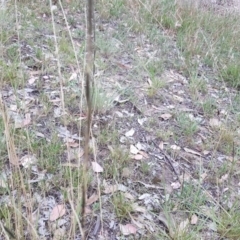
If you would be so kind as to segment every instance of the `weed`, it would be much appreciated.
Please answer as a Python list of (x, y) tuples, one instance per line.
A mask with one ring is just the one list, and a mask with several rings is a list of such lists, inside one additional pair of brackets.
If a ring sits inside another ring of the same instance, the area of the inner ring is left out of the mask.
[(181, 133), (188, 137), (192, 137), (198, 130), (198, 125), (195, 121), (190, 119), (189, 115), (188, 115), (184, 113), (179, 113), (181, 114), (177, 115), (177, 122), (180, 129)]
[(103, 89), (99, 87), (95, 86), (94, 89), (92, 97), (92, 102), (94, 111), (98, 112), (99, 113), (103, 113), (110, 109), (113, 105), (114, 100), (115, 96), (115, 93), (113, 93), (109, 95)]
[(240, 86), (240, 66), (237, 64), (230, 64), (221, 70), (220, 75), (224, 81), (225, 81), (231, 86), (236, 87), (234, 88), (239, 88)]
[(240, 238), (240, 218), (239, 205), (238, 207), (236, 203), (228, 212), (226, 211), (222, 211), (222, 212), (218, 218), (218, 231), (221, 236), (221, 238), (236, 239), (236, 240)]
[(234, 136), (233, 132), (230, 129), (224, 128), (223, 127), (219, 133), (217, 141), (218, 141), (218, 150), (224, 153), (230, 154), (231, 155), (233, 150), (234, 140)]
[(207, 98), (207, 100), (206, 98), (202, 104), (202, 108), (204, 115), (209, 116), (213, 116), (215, 112), (217, 107), (216, 106), (215, 100), (211, 98)]
[(125, 197), (122, 193), (117, 193), (113, 195), (112, 198), (111, 202), (114, 208), (116, 216), (118, 217), (120, 221), (122, 221), (128, 219), (129, 219), (129, 215), (132, 211), (133, 210), (130, 202), (127, 201)]
[(129, 154), (121, 148), (116, 147), (112, 149), (108, 160), (105, 165), (105, 171), (106, 177), (116, 179), (120, 179), (120, 176), (123, 168), (129, 165)]
[(193, 183), (184, 183), (180, 193), (178, 196), (179, 202), (181, 205), (180, 209), (186, 210), (186, 209), (193, 213), (199, 210), (199, 207), (205, 204), (206, 200), (206, 197), (202, 190), (200, 186), (192, 184)]
[(140, 168), (142, 172), (142, 173), (147, 174), (151, 171), (150, 170), (151, 166), (146, 162), (141, 162), (141, 164)]
[(190, 79), (189, 88), (192, 95), (194, 99), (194, 100), (198, 100), (197, 99), (199, 95), (200, 94), (204, 94), (204, 96), (207, 92), (207, 88), (206, 81), (202, 78), (200, 78), (194, 75), (195, 76), (191, 76)]

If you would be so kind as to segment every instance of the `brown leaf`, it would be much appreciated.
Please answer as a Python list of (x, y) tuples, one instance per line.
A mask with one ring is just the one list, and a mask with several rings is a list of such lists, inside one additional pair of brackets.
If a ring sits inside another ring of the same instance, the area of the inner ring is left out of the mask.
[(202, 155), (198, 152), (194, 150), (188, 148), (184, 148), (184, 149), (186, 152), (191, 153), (198, 156), (200, 156)]
[(66, 212), (65, 206), (63, 205), (58, 205), (54, 207), (50, 214), (49, 220), (52, 221), (54, 221), (59, 218), (63, 216)]
[(146, 158), (150, 158), (149, 157), (147, 153), (143, 151), (139, 151), (139, 155), (140, 153), (144, 158), (148, 159)]
[(91, 197), (87, 199), (87, 202), (86, 203), (88, 206), (97, 201), (99, 197), (96, 193), (93, 193)]

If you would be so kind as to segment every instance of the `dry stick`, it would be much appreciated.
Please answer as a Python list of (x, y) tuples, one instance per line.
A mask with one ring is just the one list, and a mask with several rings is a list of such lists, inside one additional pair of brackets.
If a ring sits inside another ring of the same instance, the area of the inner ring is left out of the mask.
[(84, 72), (85, 84), (85, 90), (87, 105), (87, 125), (85, 133), (85, 140), (84, 155), (83, 168), (82, 177), (83, 181), (82, 186), (82, 194), (81, 217), (81, 223), (83, 231), (83, 236), (81, 237), (85, 240), (86, 239), (85, 222), (85, 213), (87, 194), (88, 169), (89, 161), (89, 144), (91, 127), (92, 103), (91, 88), (93, 85), (93, 79), (94, 71), (93, 73), (94, 67), (93, 69), (94, 63), (94, 54), (93, 43), (94, 39), (93, 28), (94, 21), (93, 20), (93, 14), (94, 0), (86, 0), (86, 24), (87, 28), (86, 41), (86, 60)]

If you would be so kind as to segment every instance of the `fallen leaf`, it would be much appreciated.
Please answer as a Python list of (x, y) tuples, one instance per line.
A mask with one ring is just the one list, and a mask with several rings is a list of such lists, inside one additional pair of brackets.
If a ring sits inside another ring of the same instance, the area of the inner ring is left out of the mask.
[(201, 182), (205, 180), (207, 176), (207, 173), (205, 172), (200, 175), (200, 180)]
[(113, 185), (106, 185), (105, 188), (104, 193), (106, 194), (113, 193), (117, 191), (127, 192), (125, 191), (127, 191), (127, 187), (122, 184), (117, 184)]
[(136, 154), (135, 156), (134, 154), (134, 159), (137, 160), (142, 160), (143, 158), (144, 157), (140, 154)]
[(130, 169), (125, 167), (125, 168), (122, 169), (122, 177), (126, 177), (126, 178), (130, 176), (132, 172)]
[(105, 186), (104, 194), (105, 193), (106, 194), (113, 193), (117, 191), (118, 191), (118, 186), (116, 185), (107, 185), (109, 186)]
[(66, 162), (68, 163), (62, 163), (61, 166), (64, 167), (71, 167), (76, 168), (74, 167), (79, 168), (80, 166), (80, 164), (72, 163)]
[(49, 220), (52, 221), (54, 221), (59, 218), (63, 216), (66, 212), (65, 206), (63, 205), (58, 205), (54, 207), (50, 214)]
[(56, 229), (54, 233), (53, 240), (59, 240), (64, 239), (62, 238), (66, 235), (66, 231), (65, 228), (60, 228)]
[(161, 212), (158, 217), (158, 218), (163, 225), (168, 229), (169, 233), (169, 234), (172, 238), (175, 234), (174, 233), (175, 228), (176, 230), (176, 225), (173, 215), (171, 213), (167, 213)]
[(143, 229), (145, 227), (144, 224), (141, 223), (137, 221), (131, 216), (131, 219), (134, 225), (137, 226), (138, 229)]
[(163, 113), (165, 114), (160, 115), (161, 118), (166, 121), (167, 120), (171, 118), (172, 116), (172, 115), (168, 113)]
[(173, 95), (173, 98), (179, 102), (182, 103), (184, 100), (182, 97), (175, 95)]
[(32, 165), (37, 163), (37, 160), (35, 156), (33, 155), (27, 155), (23, 156), (20, 160), (20, 164), (25, 168), (28, 168)]
[(30, 124), (31, 122), (31, 115), (32, 114), (28, 113), (26, 114), (24, 119), (19, 118), (15, 118), (15, 129), (22, 128)]
[(149, 157), (147, 153), (143, 151), (139, 151), (139, 155), (140, 153), (144, 158), (148, 159), (146, 158), (150, 158)]
[(193, 214), (191, 217), (191, 223), (192, 225), (196, 225), (198, 221), (198, 219), (197, 215)]
[(133, 145), (130, 145), (130, 153), (132, 154), (136, 154), (140, 151)]
[(213, 230), (211, 231), (217, 232), (218, 227), (217, 226), (216, 222), (211, 222), (207, 225), (208, 227), (208, 229)]
[(40, 79), (37, 77), (31, 77), (28, 81), (28, 82), (31, 86), (37, 79)]
[(98, 173), (103, 172), (103, 168), (96, 162), (92, 162), (92, 165), (93, 171)]
[(73, 73), (72, 74), (69, 79), (69, 81), (76, 80), (77, 80), (77, 73), (75, 72)]
[(147, 193), (142, 194), (138, 199), (141, 200), (148, 198), (152, 197), (151, 196), (151, 194)]
[(127, 190), (127, 187), (122, 184), (118, 184), (117, 187), (118, 185), (118, 190), (124, 192), (128, 191)]
[(144, 149), (143, 145), (139, 142), (136, 144), (136, 148), (139, 150), (143, 150)]
[(181, 149), (179, 146), (175, 145), (171, 145), (170, 148), (174, 150), (178, 150), (177, 151)]
[(184, 148), (184, 149), (186, 152), (194, 154), (195, 155), (200, 156), (202, 155), (198, 152), (188, 148)]
[(160, 141), (159, 146), (159, 147), (162, 151), (164, 147), (163, 141)]
[(124, 136), (128, 137), (132, 137), (134, 135), (135, 131), (133, 128), (124, 134), (126, 135)]
[(7, 175), (4, 173), (3, 172), (0, 176), (0, 187), (5, 188), (7, 188), (8, 184), (7, 186)]
[(128, 236), (126, 235), (136, 234), (137, 230), (137, 228), (132, 224), (128, 224), (124, 225), (120, 224), (119, 227), (120, 225), (120, 230), (123, 235)]
[(185, 233), (189, 224), (189, 219), (187, 219), (181, 222), (180, 223), (178, 229), (178, 237), (180, 234), (180, 236)]
[(134, 200), (134, 196), (129, 193), (125, 192), (124, 195), (125, 197), (131, 200)]
[(143, 123), (148, 119), (146, 118), (141, 118), (143, 119), (138, 119), (138, 122), (142, 127)]
[(182, 186), (181, 185), (179, 182), (173, 182), (171, 185), (172, 188), (174, 189), (178, 189)]
[(146, 212), (146, 208), (140, 206), (136, 203), (133, 203), (132, 206), (132, 210), (136, 212), (146, 213), (144, 212)]
[(219, 183), (222, 183), (227, 180), (229, 175), (227, 174), (225, 174), (220, 178)]
[(213, 118), (209, 120), (209, 125), (213, 128), (219, 128), (221, 126), (221, 122), (217, 119), (215, 118)]
[(68, 142), (68, 146), (74, 148), (75, 148), (79, 147), (79, 143), (74, 141), (72, 142)]
[(209, 154), (210, 152), (211, 151), (204, 150), (203, 153), (205, 156)]
[(92, 196), (88, 198), (86, 202), (86, 203), (88, 206), (97, 201), (99, 197), (96, 193), (94, 193), (91, 195)]

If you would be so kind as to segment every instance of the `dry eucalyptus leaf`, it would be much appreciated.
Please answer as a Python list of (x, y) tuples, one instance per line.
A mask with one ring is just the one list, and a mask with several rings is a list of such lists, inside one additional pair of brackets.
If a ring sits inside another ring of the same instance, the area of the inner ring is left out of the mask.
[(120, 230), (123, 235), (127, 236), (132, 234), (136, 234), (137, 230), (138, 229), (134, 226), (136, 225), (131, 224), (128, 224), (124, 225), (120, 224)]
[(97, 201), (99, 197), (95, 192), (94, 194), (90, 195), (92, 196), (88, 198), (86, 202), (86, 203), (88, 206)]
[(124, 134), (126, 135), (124, 136), (128, 137), (132, 137), (134, 135), (135, 131), (133, 128)]
[(162, 151), (164, 147), (163, 141), (160, 141), (159, 146), (159, 147)]
[(139, 155), (140, 153), (144, 158), (148, 159), (146, 158), (150, 158), (149, 157), (147, 153), (143, 151), (139, 151)]
[(184, 234), (187, 230), (187, 228), (189, 224), (189, 219), (187, 219), (181, 222), (180, 223), (178, 229), (178, 236), (180, 236)]
[(178, 189), (182, 186), (181, 185), (179, 182), (173, 182), (171, 185), (172, 188), (174, 189)]
[(63, 205), (58, 205), (54, 207), (50, 214), (49, 220), (52, 221), (54, 221), (63, 216), (66, 212), (65, 206)]
[(140, 212), (145, 213), (146, 212), (146, 208), (144, 207), (139, 206), (137, 203), (133, 203), (132, 206), (132, 210), (136, 212)]
[(96, 162), (92, 162), (92, 167), (94, 172), (98, 173), (103, 172), (103, 168)]
[(198, 152), (194, 150), (188, 148), (184, 148), (184, 149), (187, 153), (191, 153), (198, 156), (200, 156), (202, 155)]
[(130, 153), (135, 155), (136, 154), (140, 151), (133, 145), (130, 145)]
[(198, 221), (198, 219), (197, 215), (193, 214), (191, 217), (191, 223), (192, 225), (196, 225)]
[(60, 228), (56, 229), (54, 233), (53, 240), (59, 240), (64, 239), (62, 238), (66, 235), (66, 231), (65, 228)]
[(105, 186), (104, 194), (105, 193), (106, 194), (113, 193), (117, 191), (118, 191), (118, 185), (107, 185), (109, 186)]
[(175, 145), (171, 145), (170, 148), (177, 151), (181, 149), (179, 146)]
[(213, 118), (209, 120), (209, 125), (213, 128), (217, 128), (221, 127), (221, 123), (218, 119), (214, 118)]
[(141, 125), (143, 125), (143, 123), (148, 119), (146, 118), (141, 118), (143, 119), (138, 119), (138, 123)]
[(122, 169), (122, 177), (126, 177), (126, 178), (130, 176), (132, 172), (130, 169), (125, 167), (125, 168)]
[(37, 160), (35, 156), (33, 155), (27, 155), (23, 156), (20, 160), (20, 164), (25, 168), (28, 168), (32, 165), (37, 163)]
[(143, 158), (144, 157), (140, 154), (136, 154), (135, 156), (134, 154), (134, 159), (137, 160), (142, 160)]
[(163, 113), (165, 114), (160, 115), (161, 118), (166, 121), (167, 120), (171, 118), (172, 116), (172, 115), (168, 113)]
[(134, 196), (127, 192), (125, 192), (124, 195), (125, 197), (131, 200), (134, 200)]
[(168, 229), (169, 233), (169, 234), (172, 238), (175, 234), (173, 233), (175, 233), (176, 225), (173, 215), (170, 213), (167, 214), (167, 215), (163, 212), (161, 212), (158, 217), (158, 218), (163, 225), (164, 223), (164, 226)]

